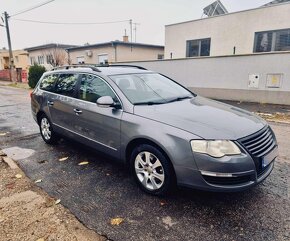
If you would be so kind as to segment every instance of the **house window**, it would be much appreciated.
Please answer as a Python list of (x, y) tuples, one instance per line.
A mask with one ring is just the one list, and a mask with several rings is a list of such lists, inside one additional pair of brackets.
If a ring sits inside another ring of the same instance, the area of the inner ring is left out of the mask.
[(261, 52), (282, 51), (289, 51), (290, 49), (290, 29), (286, 29), (282, 30), (276, 30), (264, 32), (259, 32), (255, 33), (255, 37), (254, 52)]
[(85, 57), (83, 56), (79, 57), (77, 57), (77, 64), (84, 64), (85, 62)]
[(209, 38), (205, 39), (193, 40), (188, 40), (186, 43), (186, 57), (191, 57), (206, 56), (210, 56), (210, 51), (211, 39)]
[(35, 57), (30, 57), (30, 64), (33, 65), (36, 63)]
[(108, 54), (102, 54), (98, 55), (98, 63), (100, 64), (104, 64), (102, 65), (108, 64)]
[(164, 55), (162, 54), (158, 54), (157, 59), (160, 60), (164, 59)]
[(38, 56), (38, 64), (44, 64), (44, 56)]
[(54, 59), (52, 55), (50, 54), (48, 55), (46, 55), (46, 63), (49, 64), (53, 65), (54, 63)]

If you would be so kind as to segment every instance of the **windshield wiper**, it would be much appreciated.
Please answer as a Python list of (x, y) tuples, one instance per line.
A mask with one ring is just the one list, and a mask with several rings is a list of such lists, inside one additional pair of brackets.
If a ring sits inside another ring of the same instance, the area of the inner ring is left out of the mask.
[(183, 96), (185, 97), (180, 97), (174, 98), (170, 100), (169, 99), (166, 103), (174, 102), (179, 101), (186, 99), (190, 99), (194, 97), (192, 96)]
[(145, 102), (142, 102), (134, 103), (134, 105), (157, 105), (167, 103), (165, 102), (160, 102), (149, 101)]

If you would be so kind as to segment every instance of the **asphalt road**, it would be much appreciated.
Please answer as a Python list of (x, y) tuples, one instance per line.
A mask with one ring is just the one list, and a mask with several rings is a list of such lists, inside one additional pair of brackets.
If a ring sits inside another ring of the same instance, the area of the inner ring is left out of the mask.
[[(280, 149), (280, 155), (276, 163), (274, 171), (264, 183), (248, 191), (237, 193), (211, 193), (181, 189), (163, 199), (144, 194), (136, 185), (125, 167), (117, 164), (112, 160), (81, 145), (64, 139), (56, 146), (49, 146), (44, 143), (38, 133), (38, 127), (31, 118), (29, 92), (25, 90), (0, 86), (0, 148), (6, 148), (17, 161), (28, 177), (33, 180), (42, 179), (43, 181), (37, 184), (52, 196), (61, 199), (61, 203), (65, 206), (82, 222), (88, 227), (112, 240), (144, 240), (148, 241), (155, 240), (212, 240), (290, 240), (290, 125), (276, 124), (271, 124), (277, 136)], [(123, 218), (124, 222), (117, 226), (111, 226), (110, 220), (117, 217)], [(88, 165), (81, 166), (77, 164), (83, 161), (89, 161)], [(60, 162), (59, 158), (68, 157), (66, 161)]]

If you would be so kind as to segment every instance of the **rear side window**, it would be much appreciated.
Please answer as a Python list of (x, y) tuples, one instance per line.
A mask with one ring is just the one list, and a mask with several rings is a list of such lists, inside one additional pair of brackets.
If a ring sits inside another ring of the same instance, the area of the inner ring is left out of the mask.
[(40, 84), (40, 89), (52, 92), (54, 91), (54, 87), (57, 80), (58, 75), (54, 75), (56, 74), (52, 75), (48, 75), (43, 78)]
[(55, 92), (63, 95), (73, 97), (75, 92), (75, 88), (77, 83), (78, 78), (78, 74), (60, 74), (58, 78), (58, 80), (55, 87)]
[(83, 74), (81, 79), (81, 83), (79, 93), (79, 97), (82, 101), (83, 100), (96, 103), (97, 99), (103, 96), (111, 96), (112, 98), (115, 102), (119, 102), (116, 96), (107, 83), (106, 83), (100, 78), (96, 76), (92, 75)]

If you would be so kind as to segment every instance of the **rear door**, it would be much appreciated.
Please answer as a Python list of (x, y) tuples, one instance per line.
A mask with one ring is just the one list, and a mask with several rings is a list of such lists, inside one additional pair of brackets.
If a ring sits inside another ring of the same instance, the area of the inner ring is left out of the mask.
[(44, 76), (40, 83), (39, 88), (39, 92), (36, 92), (36, 96), (35, 97), (39, 106), (32, 106), (32, 109), (36, 109), (34, 110), (40, 109), (45, 112), (45, 114), (50, 118), (48, 119), (52, 120), (50, 112), (51, 111), (51, 107), (53, 103), (51, 103), (51, 100), (55, 98), (54, 89), (58, 78), (58, 74), (49, 74), (45, 76)]
[(78, 120), (76, 122), (75, 131), (79, 134), (87, 138), (96, 149), (106, 152), (118, 158), (120, 146), (120, 124), (123, 111), (120, 109), (115, 109), (111, 107), (105, 108), (98, 107), (96, 103), (97, 99), (103, 96), (111, 96), (115, 102), (120, 102), (118, 98), (112, 89), (106, 81), (100, 77), (92, 74), (81, 74), (78, 95), (79, 100), (78, 102), (77, 109), (81, 111), (78, 116)]
[(70, 131), (73, 131), (74, 128), (74, 124), (76, 120), (76, 106), (77, 102), (76, 95), (76, 87), (79, 75), (75, 73), (63, 73), (59, 74), (57, 82), (56, 82), (54, 90), (55, 94), (51, 95), (47, 101), (49, 108), (52, 123), (58, 129)]

